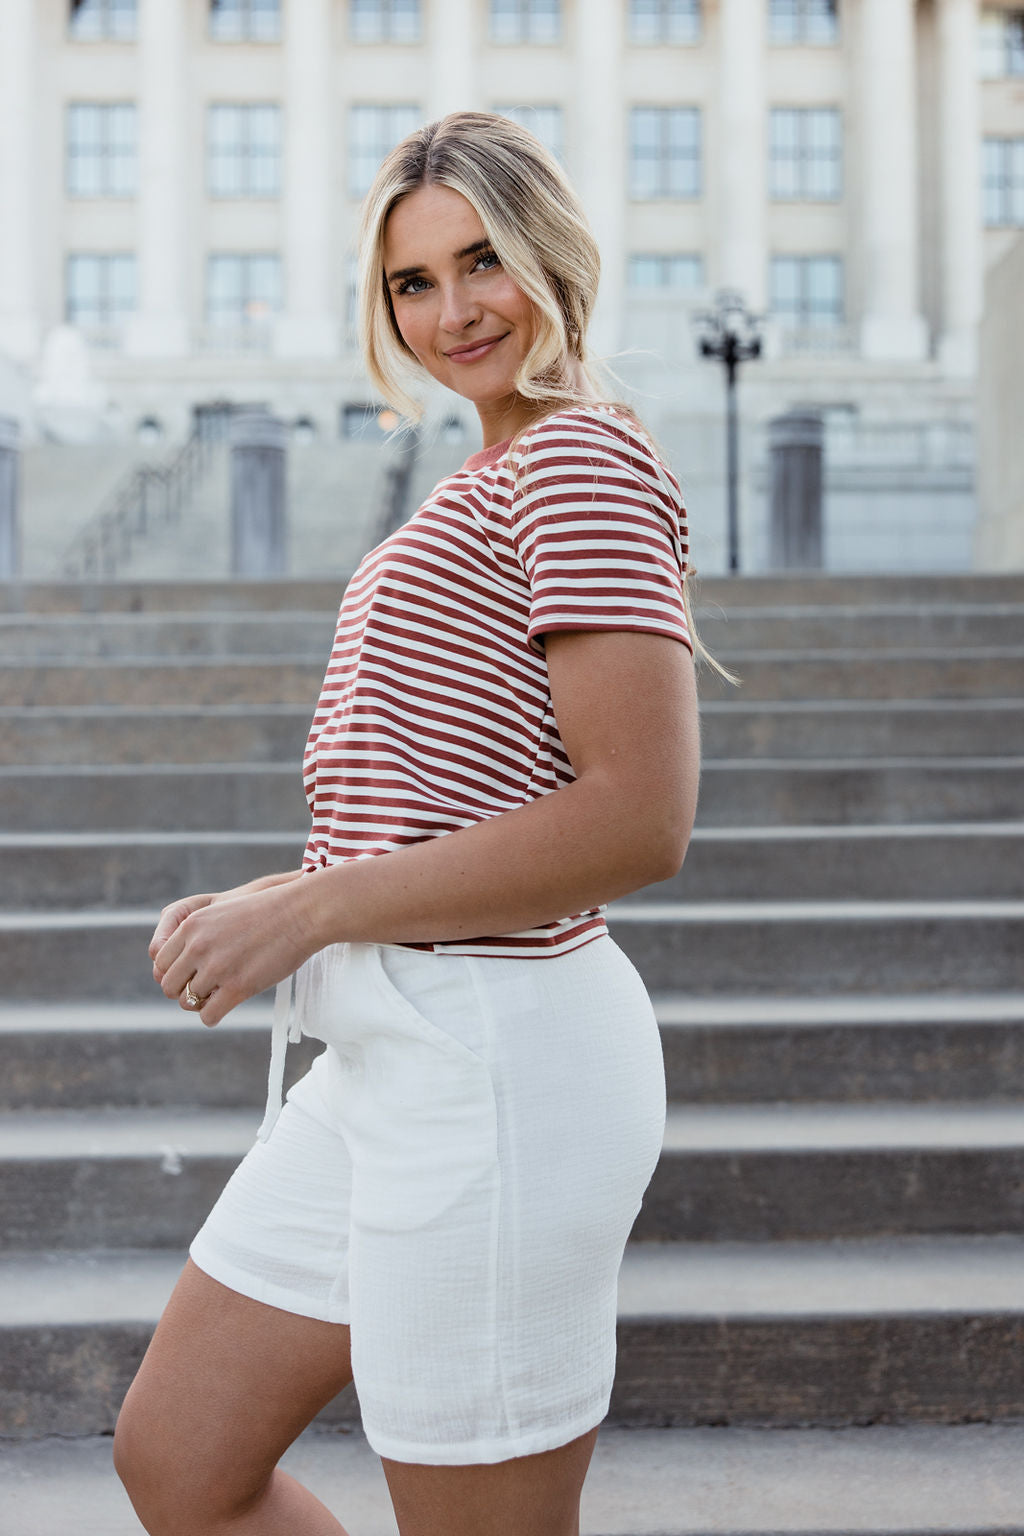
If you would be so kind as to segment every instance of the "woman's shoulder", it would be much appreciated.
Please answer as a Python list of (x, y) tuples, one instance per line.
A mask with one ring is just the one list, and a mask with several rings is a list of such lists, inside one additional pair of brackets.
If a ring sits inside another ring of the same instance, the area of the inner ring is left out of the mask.
[(522, 431), (514, 445), (525, 453), (535, 445), (561, 440), (580, 443), (643, 446), (653, 453), (653, 444), (643, 425), (629, 408), (610, 402), (593, 401), (565, 407), (542, 418)]
[(527, 474), (546, 465), (554, 471), (555, 465), (586, 467), (619, 466), (656, 479), (678, 495), (680, 486), (647, 428), (630, 408), (616, 403), (595, 401), (567, 407), (546, 416), (523, 431), (508, 454), (514, 469)]

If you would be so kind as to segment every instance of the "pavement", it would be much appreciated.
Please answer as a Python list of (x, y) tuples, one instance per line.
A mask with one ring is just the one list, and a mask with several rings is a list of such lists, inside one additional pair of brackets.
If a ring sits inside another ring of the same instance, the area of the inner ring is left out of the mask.
[[(583, 1496), (581, 1536), (847, 1536), (1024, 1536), (1024, 1424), (976, 1424), (963, 1426), (883, 1425), (835, 1430), (704, 1428), (685, 1430), (602, 1429)], [(142, 1530), (112, 1469), (110, 1437), (0, 1443), (0, 1532), (5, 1536), (137, 1536)], [(351, 1536), (398, 1536), (380, 1463), (360, 1432), (309, 1430), (286, 1455), (282, 1464), (315, 1492), (342, 1520)]]

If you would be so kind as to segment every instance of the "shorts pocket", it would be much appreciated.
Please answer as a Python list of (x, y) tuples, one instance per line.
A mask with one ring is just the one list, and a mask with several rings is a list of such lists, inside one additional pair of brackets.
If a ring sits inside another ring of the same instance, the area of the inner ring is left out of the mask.
[[(342, 1106), (344, 1134), (354, 1160), (352, 1220), (365, 1230), (405, 1231), (434, 1225), (459, 1202), (485, 1194), (497, 1176), (497, 1114), (493, 1082), (487, 1063), (463, 1042), (427, 1018), (389, 977), (375, 946), (367, 954), (366, 982), (370, 991), (359, 1039), (358, 1068)], [(451, 1002), (457, 1011), (461, 1000), (457, 987)]]

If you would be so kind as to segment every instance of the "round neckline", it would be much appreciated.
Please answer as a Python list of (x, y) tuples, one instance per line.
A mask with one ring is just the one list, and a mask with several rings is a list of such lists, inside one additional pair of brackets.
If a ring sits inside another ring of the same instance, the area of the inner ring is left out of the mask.
[(469, 456), (464, 463), (463, 470), (471, 472), (488, 467), (498, 461), (507, 451), (512, 441), (511, 436), (503, 441), (481, 450)]

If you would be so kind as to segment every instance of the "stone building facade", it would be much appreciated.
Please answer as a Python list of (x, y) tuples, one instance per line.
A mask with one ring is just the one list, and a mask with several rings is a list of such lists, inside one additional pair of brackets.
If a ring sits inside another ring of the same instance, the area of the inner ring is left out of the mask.
[[(764, 317), (764, 357), (742, 373), (744, 567), (765, 563), (765, 422), (795, 404), (825, 412), (828, 444), (827, 564), (941, 568), (969, 563), (975, 508), (975, 401), (985, 270), (1001, 261), (1024, 227), (1024, 8), (956, 0), (0, 0), (0, 354), (22, 371), (38, 408), (25, 425), (30, 435), (59, 420), (62, 387), (76, 375), (99, 432), (183, 436), (195, 405), (214, 399), (263, 400), (303, 432), (341, 440), (372, 406), (353, 341), (353, 245), (361, 196), (383, 152), (412, 126), (460, 106), (507, 111), (532, 127), (564, 158), (601, 243), (605, 276), (594, 338), (671, 453), (700, 521), (697, 545), (707, 570), (723, 565), (723, 423), (716, 365), (698, 359), (692, 316), (725, 287)], [(88, 367), (67, 368), (83, 341)]]

